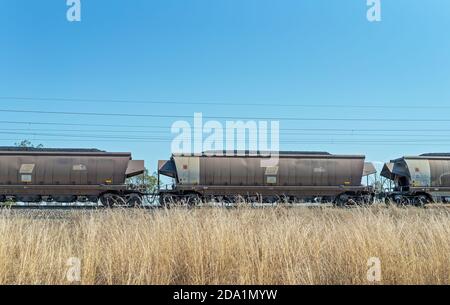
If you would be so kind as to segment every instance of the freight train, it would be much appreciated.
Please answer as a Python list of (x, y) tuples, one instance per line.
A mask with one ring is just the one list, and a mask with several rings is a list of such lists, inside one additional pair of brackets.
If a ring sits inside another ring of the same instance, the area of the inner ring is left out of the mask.
[[(363, 177), (376, 174), (373, 164), (365, 161), (365, 155), (336, 155), (325, 152), (277, 152), (278, 163), (269, 165), (266, 161), (273, 156), (258, 152), (240, 151), (211, 151), (199, 154), (173, 154), (169, 160), (159, 160), (158, 165), (158, 189), (154, 195), (162, 206), (182, 204), (191, 206), (207, 202), (219, 202), (223, 204), (257, 203), (331, 202), (339, 206), (351, 204), (371, 204), (376, 194), (374, 187), (360, 183)], [(126, 183), (126, 179), (144, 173), (144, 160), (133, 160), (129, 152), (108, 152), (95, 149), (63, 149), (0, 147), (0, 202), (18, 201), (23, 202), (101, 202), (103, 206), (142, 206), (144, 196), (149, 195)], [(407, 156), (390, 161), (384, 165), (381, 175), (394, 183), (393, 189), (382, 194), (387, 203), (422, 206), (430, 202), (450, 202), (450, 154), (434, 154)], [(171, 187), (160, 187), (161, 175), (172, 179)]]
[(100, 201), (105, 206), (125, 205), (130, 206), (141, 205), (143, 193), (129, 189), (125, 183), (125, 179), (144, 173), (144, 160), (132, 160), (130, 153), (112, 153), (94, 149), (50, 149), (32, 148), (0, 147), (0, 201), (42, 202), (96, 202)]
[(416, 156), (405, 156), (391, 161), (385, 164), (380, 174), (394, 182), (394, 189), (386, 195), (386, 199), (387, 203), (394, 202), (401, 205), (417, 205), (422, 206), (428, 203), (435, 202), (450, 202), (450, 154), (446, 153), (429, 153)]
[(358, 155), (335, 155), (325, 152), (278, 152), (278, 163), (274, 166), (263, 166), (263, 160), (270, 157), (265, 154), (245, 152), (208, 152), (200, 154), (173, 154), (170, 160), (160, 160), (158, 166), (158, 181), (161, 175), (173, 178), (173, 186), (169, 189), (159, 189), (159, 199), (161, 205), (169, 205), (179, 203), (194, 205), (204, 201), (212, 202), (216, 201), (224, 203), (255, 202), (269, 203), (278, 201), (289, 202), (310, 201), (333, 202), (339, 205), (350, 203), (372, 203), (374, 195), (373, 187), (361, 185), (362, 177), (376, 173), (373, 164), (364, 162), (366, 156)]

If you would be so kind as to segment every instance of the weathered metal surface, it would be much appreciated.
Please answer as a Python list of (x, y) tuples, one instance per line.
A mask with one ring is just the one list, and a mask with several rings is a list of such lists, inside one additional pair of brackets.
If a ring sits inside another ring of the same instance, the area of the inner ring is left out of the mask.
[(391, 180), (394, 180), (394, 175), (392, 171), (393, 171), (394, 163), (390, 162), (389, 163), (385, 163), (380, 174), (381, 176)]
[(176, 168), (176, 167), (173, 161), (173, 159), (169, 160), (159, 160), (158, 163), (158, 173), (162, 175), (167, 176), (172, 178), (176, 178), (176, 173), (177, 175)]
[(397, 196), (405, 196), (417, 201), (417, 199), (423, 198), (432, 199), (435, 203), (440, 201), (447, 202), (450, 200), (450, 154), (438, 153), (431, 153), (418, 156), (407, 156), (391, 161), (392, 169), (385, 167), (382, 172), (382, 175), (394, 181), (395, 187), (393, 194), (394, 198)]
[[(332, 155), (328, 153), (284, 152), (270, 156), (245, 152), (228, 152), (224, 155), (220, 152), (212, 152), (201, 154), (174, 154), (170, 161), (159, 161), (159, 174), (174, 177), (174, 184), (172, 189), (159, 189), (159, 202), (164, 205), (174, 202), (193, 204), (203, 200), (209, 201), (238, 202), (245, 200), (252, 202), (272, 202), (276, 201), (293, 202), (300, 200), (328, 202), (332, 201), (337, 204), (354, 203), (370, 203), (374, 194), (373, 188), (361, 185), (365, 156), (357, 155)], [(375, 168), (366, 167), (366, 173), (372, 173)], [(274, 156), (278, 156), (278, 162), (264, 162), (269, 160), (273, 161)]]
[(442, 159), (438, 160), (432, 159), (429, 160), (429, 164), (431, 172), (431, 186), (436, 187), (440, 186), (445, 187), (450, 187), (450, 157), (447, 158), (449, 159)]
[(372, 175), (377, 173), (377, 171), (373, 163), (369, 162), (365, 162), (364, 165), (363, 174), (364, 178), (366, 176)]
[(364, 164), (364, 159), (359, 157), (335, 158), (329, 156), (317, 157), (303, 156), (279, 158), (278, 167), (261, 167), (261, 158), (257, 157), (200, 157), (200, 184), (205, 185), (251, 185), (308, 186), (360, 185), (361, 181)]
[(442, 154), (425, 154), (427, 155), (415, 156), (408, 156), (391, 161), (392, 166), (392, 170), (387, 169), (384, 168), (381, 174), (385, 177), (395, 181), (401, 181), (402, 186), (406, 185), (413, 187), (450, 187), (450, 156), (446, 156)]
[(125, 173), (127, 178), (131, 177), (144, 173), (145, 169), (144, 162), (144, 160), (129, 160), (128, 163), (128, 165)]
[(174, 162), (176, 167), (177, 173), (178, 182), (181, 184), (195, 185), (200, 183), (200, 162), (199, 157), (183, 157), (179, 156), (177, 157), (173, 157)]
[(0, 185), (0, 194), (7, 195), (37, 195), (41, 196), (64, 195), (72, 195), (76, 196), (91, 195), (97, 195), (102, 192), (109, 191), (120, 191), (124, 189), (124, 185)]
[(228, 196), (241, 195), (253, 196), (258, 195), (266, 195), (293, 196), (300, 197), (335, 196), (347, 192), (364, 192), (368, 191), (368, 188), (364, 186), (240, 186), (230, 185), (226, 186), (222, 185), (207, 186), (203, 185), (178, 185), (176, 191), (183, 191), (187, 192), (194, 191), (206, 196), (211, 195), (224, 195)]
[[(198, 155), (173, 155), (171, 161), (159, 161), (159, 173), (176, 179), (176, 188), (181, 191), (197, 191), (203, 194), (238, 194), (242, 192), (249, 194), (267, 194), (282, 193), (292, 195), (336, 195), (348, 191), (358, 192), (364, 189), (361, 185), (364, 167), (364, 156), (358, 155), (331, 155), (327, 153), (317, 153), (309, 154), (304, 152), (298, 153), (291, 152), (287, 153), (280, 153), (278, 166), (262, 167), (260, 162), (264, 157), (251, 155), (243, 156), (236, 154), (229, 156), (213, 156), (204, 154)], [(367, 167), (367, 173), (372, 173), (375, 168)]]
[(125, 178), (143, 172), (143, 161), (131, 161), (131, 153), (112, 153), (96, 150), (70, 149), (19, 149), (15, 151), (11, 148), (0, 149), (0, 195), (12, 196), (26, 194), (39, 196), (46, 195), (94, 195), (109, 189), (114, 190), (125, 190)]
[(429, 160), (417, 159), (405, 159), (406, 165), (409, 172), (410, 185), (414, 187), (427, 187), (431, 185), (431, 172), (430, 167)]

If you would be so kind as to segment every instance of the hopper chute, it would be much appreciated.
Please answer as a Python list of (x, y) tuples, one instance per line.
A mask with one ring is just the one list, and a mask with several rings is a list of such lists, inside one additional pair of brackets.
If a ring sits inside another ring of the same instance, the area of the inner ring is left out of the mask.
[(162, 175), (174, 178), (176, 177), (176, 173), (177, 173), (175, 165), (173, 161), (174, 160), (159, 160), (158, 163), (158, 173)]
[(395, 174), (393, 173), (394, 163), (385, 163), (380, 174), (381, 176), (391, 180), (394, 180)]
[(363, 173), (363, 177), (369, 176), (370, 175), (378, 173), (373, 163), (371, 162), (365, 162), (364, 164)]
[(126, 170), (126, 177), (128, 178), (136, 176), (144, 173), (145, 169), (144, 164), (144, 160), (129, 160), (127, 169)]

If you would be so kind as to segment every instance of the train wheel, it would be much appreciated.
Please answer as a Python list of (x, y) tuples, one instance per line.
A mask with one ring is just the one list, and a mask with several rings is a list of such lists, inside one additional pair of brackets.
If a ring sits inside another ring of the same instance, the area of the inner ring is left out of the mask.
[(354, 206), (358, 205), (358, 202), (356, 201), (352, 198), (351, 198), (347, 201), (347, 205), (351, 205)]
[(400, 196), (402, 197), (397, 196), (395, 199), (396, 204), (398, 207), (402, 207), (409, 206), (411, 203), (411, 199), (405, 196)]
[(162, 195), (160, 199), (160, 205), (164, 208), (169, 209), (174, 206), (175, 206), (176, 201), (175, 196), (167, 194), (166, 195)]
[(172, 204), (171, 199), (171, 197), (167, 196), (163, 196), (162, 200), (161, 201), (161, 205), (165, 208), (170, 208)]
[(369, 206), (373, 205), (374, 201), (374, 196), (372, 195), (364, 195), (362, 198), (363, 205), (368, 206)]
[(103, 194), (100, 198), (100, 200), (103, 206), (111, 208), (114, 207), (123, 207), (127, 206), (127, 204), (126, 200), (122, 197), (116, 194), (110, 193), (105, 193), (107, 194)]
[(186, 207), (189, 206), (189, 196), (178, 196), (180, 197), (176, 198), (175, 202), (176, 206), (182, 207)]
[(334, 202), (334, 206), (337, 207), (342, 207), (346, 206), (349, 202), (349, 199), (347, 195), (338, 195), (335, 200)]
[(389, 206), (387, 207), (391, 206), (392, 202), (391, 198), (387, 197), (386, 197), (384, 201), (386, 206)]
[(275, 196), (267, 196), (263, 197), (263, 203), (267, 204), (276, 205), (278, 202), (278, 198)]
[(142, 196), (136, 193), (127, 194), (125, 198), (127, 206), (132, 207), (138, 207), (142, 206), (142, 200), (143, 202)]
[(431, 202), (429, 198), (425, 195), (420, 195), (416, 198), (416, 203), (414, 204), (418, 207), (425, 207), (425, 205)]
[(187, 205), (191, 207), (199, 206), (202, 202), (202, 201), (199, 195), (195, 194), (190, 194), (192, 195), (187, 196), (186, 201), (187, 201)]
[(103, 194), (100, 198), (100, 200), (103, 206), (108, 207), (112, 207), (114, 204), (114, 199), (113, 194), (107, 193), (105, 194)]

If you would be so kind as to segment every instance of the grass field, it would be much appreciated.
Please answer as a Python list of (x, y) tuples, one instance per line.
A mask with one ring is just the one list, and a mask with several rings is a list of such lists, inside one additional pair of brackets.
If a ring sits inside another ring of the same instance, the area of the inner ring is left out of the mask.
[(381, 260), (381, 284), (450, 284), (450, 211), (445, 208), (430, 209), (373, 207), (344, 209), (324, 208), (306, 208), (230, 209), (208, 208), (191, 210), (179, 209), (150, 211), (146, 210), (116, 210), (49, 212), (2, 210), (0, 214), (0, 284), (77, 284), (68, 280), (67, 273), (76, 275), (77, 265), (71, 257), (79, 258), (82, 284), (372, 284), (367, 279), (368, 259), (375, 256)]

